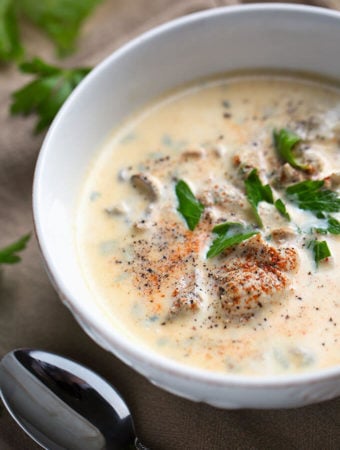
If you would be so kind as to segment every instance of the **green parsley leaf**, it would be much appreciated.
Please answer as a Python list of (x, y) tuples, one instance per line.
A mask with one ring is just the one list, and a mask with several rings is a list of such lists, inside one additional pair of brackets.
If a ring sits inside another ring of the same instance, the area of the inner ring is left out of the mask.
[(324, 234), (331, 233), (329, 234), (339, 235), (340, 233), (340, 222), (336, 219), (330, 216), (328, 216), (327, 221), (327, 227), (325, 228), (315, 228), (315, 231), (318, 233)]
[(243, 226), (243, 225), (237, 222), (226, 222), (222, 223), (215, 225), (212, 231), (217, 234), (220, 235), (222, 235), (226, 233), (231, 229), (229, 228), (236, 228), (234, 227), (242, 228)]
[(196, 227), (200, 219), (202, 213), (204, 209), (204, 205), (196, 199), (194, 195), (189, 187), (185, 181), (179, 180), (176, 185), (175, 189), (179, 204), (178, 210), (182, 215), (186, 221), (189, 229), (192, 230)]
[(36, 79), (12, 94), (11, 114), (17, 114), (28, 115), (33, 113), (37, 114), (39, 119), (34, 132), (40, 132), (50, 125), (63, 103), (74, 89), (86, 75), (90, 72), (91, 68), (83, 68), (65, 69), (49, 65), (38, 58), (36, 58), (31, 61), (21, 64), (20, 69), (22, 72), (36, 75)]
[(20, 7), (24, 15), (31, 21), (45, 32), (46, 32), (56, 45), (60, 56), (65, 56), (74, 50), (75, 42), (79, 34), (80, 28), (83, 22), (93, 10), (102, 0), (45, 0), (41, 1), (33, 0), (20, 0)]
[(211, 258), (218, 255), (226, 249), (230, 247), (240, 243), (248, 239), (254, 235), (259, 233), (258, 231), (250, 230), (245, 228), (242, 224), (233, 222), (228, 222), (216, 225), (213, 229), (214, 233), (218, 234), (218, 236), (212, 243), (207, 253), (207, 258)]
[(274, 204), (274, 205), (281, 215), (284, 217), (289, 221), (290, 221), (290, 216), (286, 209), (286, 207), (282, 200), (281, 199), (277, 199)]
[(293, 153), (294, 147), (302, 140), (299, 136), (292, 132), (286, 129), (282, 129), (278, 132), (274, 129), (273, 135), (275, 148), (279, 155), (284, 161), (289, 163), (292, 167), (301, 170), (308, 170), (308, 165), (303, 165), (298, 163)]
[(19, 33), (17, 25), (16, 17), (17, 11), (16, 5), (13, 0), (1, 0), (0, 3), (0, 62), (6, 62), (17, 59), (22, 55), (23, 51), (20, 41)]
[(269, 184), (263, 185), (261, 181), (258, 176), (257, 169), (253, 169), (245, 180), (245, 186), (247, 199), (252, 207), (254, 213), (259, 226), (263, 228), (263, 223), (259, 215), (257, 210), (258, 204), (262, 201), (272, 204), (274, 203), (273, 195), (272, 190)]
[(286, 190), (286, 194), (290, 200), (298, 205), (302, 210), (310, 210), (319, 217), (325, 212), (340, 212), (340, 199), (337, 193), (323, 187), (325, 181), (321, 180), (307, 180), (290, 186)]
[(18, 262), (21, 261), (21, 258), (17, 253), (25, 249), (26, 245), (30, 238), (30, 234), (24, 236), (17, 241), (2, 249), (0, 249), (0, 265), (3, 264), (13, 264)]
[(322, 260), (331, 256), (331, 253), (329, 249), (328, 245), (326, 241), (320, 241), (314, 240), (309, 243), (308, 247), (312, 249), (314, 255), (314, 259), (316, 263), (317, 267), (319, 263)]
[(75, 43), (79, 35), (80, 29), (84, 21), (98, 4), (104, 0), (45, 0), (41, 1), (33, 0), (0, 0), (0, 62), (7, 62), (18, 59), (22, 55), (23, 51), (20, 38), (19, 25), (22, 18), (26, 19), (34, 24), (45, 32), (55, 44), (60, 56), (65, 56), (74, 50)]
[(328, 227), (327, 231), (331, 234), (335, 234), (336, 235), (340, 234), (340, 222), (336, 219), (330, 216), (328, 218)]
[(245, 184), (246, 194), (248, 201), (252, 207), (254, 213), (258, 224), (261, 227), (263, 227), (263, 223), (261, 218), (258, 213), (257, 207), (260, 202), (264, 201), (270, 204), (274, 204), (275, 208), (288, 220), (290, 220), (290, 217), (282, 200), (278, 199), (274, 202), (273, 192), (269, 184), (263, 185), (258, 175), (257, 169), (253, 169), (245, 180)]

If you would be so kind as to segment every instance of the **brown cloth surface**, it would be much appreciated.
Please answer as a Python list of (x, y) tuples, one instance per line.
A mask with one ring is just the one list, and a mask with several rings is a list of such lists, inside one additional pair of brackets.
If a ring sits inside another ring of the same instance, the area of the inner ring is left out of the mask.
[[(245, 410), (230, 411), (217, 409), (204, 404), (194, 403), (172, 395), (153, 386), (148, 381), (98, 346), (84, 333), (58, 298), (45, 274), (35, 238), (33, 236), (20, 264), (5, 268), (0, 276), (0, 357), (14, 348), (23, 347), (41, 348), (71, 357), (95, 370), (115, 385), (123, 395), (131, 409), (141, 441), (153, 450), (284, 449), (309, 449), (340, 450), (340, 398), (320, 404), (293, 410), (269, 410), (265, 411)], [(0, 247), (33, 230), (31, 206), (31, 189), (35, 164), (43, 136), (33, 136), (31, 132), (34, 120), (9, 117), (8, 110), (11, 92), (21, 86), (24, 79), (13, 66), (0, 71)], [(178, 16), (202, 9), (242, 2), (233, 0), (106, 0), (84, 26), (77, 53), (62, 63), (69, 65), (93, 65), (108, 55), (124, 42), (155, 25)], [(0, 450), (22, 449), (27, 450), (39, 448), (19, 428), (10, 417), (4, 407), (0, 405)], [(53, 46), (35, 30), (27, 27), (25, 31), (25, 41), (32, 55), (41, 55), (51, 62), (55, 61)], [(310, 0), (309, 4), (340, 8), (340, 0)]]

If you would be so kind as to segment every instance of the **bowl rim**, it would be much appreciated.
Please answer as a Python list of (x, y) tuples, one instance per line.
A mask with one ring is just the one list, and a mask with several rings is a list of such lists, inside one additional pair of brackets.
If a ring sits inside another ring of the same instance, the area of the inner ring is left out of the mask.
[(97, 75), (103, 72), (124, 54), (150, 40), (155, 39), (159, 35), (202, 19), (206, 19), (220, 15), (246, 14), (264, 11), (268, 12), (281, 11), (334, 18), (340, 21), (340, 11), (320, 7), (301, 4), (273, 3), (256, 3), (213, 8), (193, 13), (168, 21), (141, 34), (121, 46), (94, 67), (90, 73), (71, 94), (58, 113), (46, 135), (39, 153), (34, 174), (32, 201), (33, 207), (33, 219), (36, 236), (48, 275), (62, 300), (92, 339), (98, 344), (97, 335), (111, 348), (108, 350), (129, 365), (129, 360), (136, 361), (142, 366), (147, 366), (161, 372), (173, 375), (180, 379), (192, 380), (216, 386), (241, 386), (245, 388), (280, 388), (301, 385), (340, 377), (340, 365), (333, 366), (304, 373), (296, 373), (273, 375), (249, 375), (215, 372), (188, 365), (166, 357), (144, 346), (138, 347), (117, 330), (112, 327), (103, 326), (103, 322), (92, 315), (90, 311), (82, 308), (82, 303), (71, 293), (63, 276), (58, 276), (53, 256), (48, 247), (48, 237), (43, 231), (43, 219), (40, 213), (40, 193), (42, 189), (41, 176), (48, 161), (50, 143), (54, 138), (55, 131), (77, 97), (81, 95), (94, 82)]

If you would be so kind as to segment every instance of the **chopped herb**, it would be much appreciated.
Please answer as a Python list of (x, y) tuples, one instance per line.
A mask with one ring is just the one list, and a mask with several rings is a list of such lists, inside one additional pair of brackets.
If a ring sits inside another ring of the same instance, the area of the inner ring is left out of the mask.
[(260, 227), (263, 227), (263, 224), (257, 210), (258, 204), (262, 201), (272, 204), (274, 203), (273, 195), (272, 190), (269, 184), (263, 185), (261, 181), (258, 176), (257, 169), (253, 169), (248, 176), (245, 181), (246, 195), (249, 202), (252, 207), (258, 223)]
[(301, 170), (308, 170), (308, 166), (299, 164), (296, 159), (293, 153), (294, 147), (302, 140), (299, 136), (292, 132), (286, 129), (281, 129), (278, 133), (275, 129), (273, 133), (274, 143), (275, 147), (279, 155), (284, 161), (289, 163), (293, 168)]
[(202, 213), (204, 209), (204, 205), (196, 199), (194, 195), (189, 187), (185, 181), (179, 180), (176, 185), (175, 189), (179, 204), (178, 210), (182, 215), (186, 221), (187, 225), (190, 230), (194, 230), (198, 223), (200, 219)]
[(37, 133), (49, 126), (60, 108), (69, 95), (85, 76), (90, 72), (91, 68), (84, 68), (64, 69), (47, 64), (39, 58), (36, 58), (31, 61), (21, 64), (20, 69), (22, 72), (36, 75), (36, 79), (12, 94), (12, 98), (11, 113), (27, 115), (34, 113), (38, 115), (39, 119), (35, 129)]
[(241, 224), (237, 222), (223, 222), (225, 223), (221, 223), (215, 226), (212, 231), (217, 234), (220, 235), (224, 234), (228, 232), (230, 228), (235, 227), (241, 227), (242, 229), (242, 224)]
[(319, 217), (322, 217), (322, 213), (329, 212), (340, 212), (340, 199), (337, 193), (323, 187), (324, 183), (324, 180), (307, 180), (290, 186), (286, 190), (286, 194), (290, 200), (298, 205), (302, 210), (310, 210)]
[(335, 234), (336, 235), (340, 234), (340, 222), (336, 219), (330, 216), (328, 218), (328, 227), (327, 231), (331, 234)]
[(12, 264), (17, 263), (21, 261), (21, 258), (17, 253), (25, 249), (27, 243), (30, 238), (30, 234), (29, 234), (20, 238), (20, 239), (6, 247), (2, 249), (0, 249), (0, 265), (3, 264)]
[(214, 233), (218, 234), (218, 236), (212, 243), (207, 253), (207, 258), (211, 258), (218, 255), (226, 249), (232, 246), (240, 243), (248, 239), (254, 235), (259, 233), (258, 231), (246, 229), (242, 224), (233, 222), (227, 222), (218, 225), (213, 228)]
[(274, 205), (281, 215), (286, 218), (286, 219), (290, 221), (290, 217), (288, 211), (287, 213), (286, 207), (282, 200), (281, 199), (277, 199), (274, 204)]
[(322, 260), (331, 256), (331, 253), (329, 249), (328, 245), (326, 241), (320, 241), (314, 240), (310, 242), (308, 247), (312, 249), (314, 255), (314, 259), (316, 263), (317, 267), (319, 263)]
[(324, 234), (330, 233), (331, 234), (339, 235), (340, 233), (340, 222), (336, 219), (330, 216), (328, 216), (327, 221), (327, 227), (325, 228), (315, 228), (314, 230), (319, 233)]
[(254, 213), (259, 226), (263, 228), (263, 223), (261, 218), (258, 213), (257, 207), (260, 202), (264, 201), (270, 204), (274, 204), (275, 208), (288, 220), (290, 220), (290, 217), (282, 200), (278, 199), (274, 202), (273, 192), (269, 184), (263, 185), (258, 175), (257, 169), (253, 169), (245, 180), (245, 186), (247, 199), (252, 207)]

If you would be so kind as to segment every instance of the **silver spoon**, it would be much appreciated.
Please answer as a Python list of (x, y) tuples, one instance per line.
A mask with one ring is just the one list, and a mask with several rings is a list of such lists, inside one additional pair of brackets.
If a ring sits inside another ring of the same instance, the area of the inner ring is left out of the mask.
[(132, 449), (147, 450), (139, 441), (135, 434), (133, 421), (128, 407), (116, 390), (105, 380), (87, 368), (75, 362), (63, 357), (43, 351), (30, 349), (19, 349), (6, 354), (0, 362), (0, 377), (1, 397), (10, 414), (29, 436), (45, 449), (52, 450), (115, 450)]

